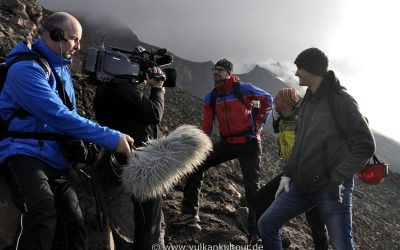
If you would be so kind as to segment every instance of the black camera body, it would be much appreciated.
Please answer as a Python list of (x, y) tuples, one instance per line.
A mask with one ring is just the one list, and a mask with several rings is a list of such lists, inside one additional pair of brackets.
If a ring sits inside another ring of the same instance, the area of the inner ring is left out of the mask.
[(164, 81), (163, 87), (176, 87), (176, 68), (167, 68), (163, 69), (164, 75), (151, 73), (149, 69), (155, 66), (163, 66), (171, 64), (173, 61), (173, 55), (167, 55), (167, 49), (150, 50), (150, 52), (141, 46), (136, 47), (134, 51), (113, 47), (107, 47), (101, 46), (99, 49), (93, 48), (88, 49), (83, 61), (82, 68), (82, 72), (94, 79), (97, 84), (101, 84), (108, 83), (115, 79), (120, 79), (124, 78), (130, 80), (134, 83), (142, 83), (146, 78), (146, 73), (148, 73), (149, 77), (157, 80), (158, 81)]

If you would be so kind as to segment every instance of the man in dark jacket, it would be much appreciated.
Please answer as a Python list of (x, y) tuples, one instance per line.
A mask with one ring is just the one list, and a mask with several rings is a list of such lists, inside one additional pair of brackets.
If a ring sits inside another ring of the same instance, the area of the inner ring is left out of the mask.
[[(145, 96), (141, 88), (142, 84), (133, 83), (128, 79), (117, 79), (97, 87), (94, 103), (94, 110), (97, 118), (100, 124), (122, 131), (130, 135), (134, 138), (134, 146), (139, 148), (151, 139), (156, 139), (159, 137), (157, 124), (160, 124), (164, 111), (164, 96), (165, 90), (163, 83), (147, 77), (147, 82), (151, 88), (149, 97)], [(134, 211), (134, 221), (135, 227), (133, 249), (144, 250), (149, 250), (154, 249), (154, 245), (158, 245), (159, 249), (164, 249), (164, 241), (161, 228), (162, 218), (162, 196), (141, 202), (132, 195), (131, 199), (133, 203)], [(155, 67), (150, 70), (156, 74), (163, 74), (160, 68)], [(107, 165), (105, 170), (111, 169), (111, 166)], [(109, 175), (105, 177), (109, 180), (112, 176)], [(107, 211), (111, 213), (114, 211)]]
[[(284, 88), (279, 90), (277, 95), (274, 100), (274, 107), (278, 114), (273, 120), (274, 133), (278, 133), (278, 142), (280, 157), (277, 163), (277, 167), (285, 166), (286, 165), (293, 148), (295, 140), (297, 123), (300, 103), (302, 98), (299, 92), (294, 88)], [(278, 195), (287, 188), (281, 185), (282, 174), (279, 174), (271, 180), (256, 193), (256, 208), (257, 220), (266, 211)], [(327, 236), (327, 231), (322, 217), (317, 207), (314, 208), (306, 212), (306, 219), (310, 227), (315, 250), (327, 250), (329, 246)], [(282, 238), (282, 247), (287, 248), (290, 244), (289, 238)]]
[[(8, 162), (13, 177), (24, 199), (25, 213), (21, 216), (22, 228), (18, 240), (17, 249), (51, 249), (55, 233), (57, 218), (61, 218), (66, 234), (69, 249), (85, 249), (85, 233), (82, 214), (76, 194), (71, 185), (68, 163), (63, 151), (61, 142), (58, 138), (66, 136), (85, 140), (99, 145), (110, 150), (130, 156), (130, 144), (134, 142), (131, 137), (93, 122), (80, 116), (77, 111), (72, 80), (72, 76), (69, 66), (72, 62), (71, 56), (80, 49), (80, 42), (82, 34), (82, 28), (78, 20), (70, 14), (63, 12), (57, 12), (48, 17), (43, 25), (44, 29), (40, 39), (32, 45), (32, 49), (23, 42), (18, 43), (8, 55), (6, 60), (7, 64), (25, 53), (32, 53), (41, 54), (53, 69), (48, 75), (36, 60), (18, 61), (9, 68), (6, 80), (0, 95), (0, 116), (3, 121), (9, 121), (8, 132), (12, 133), (0, 142), (0, 163)], [(58, 91), (57, 84), (57, 76), (60, 80), (62, 92)], [(71, 105), (67, 105), (63, 100), (69, 99)], [(23, 138), (22, 133), (29, 136)]]
[[(258, 223), (258, 227), (263, 243), (264, 249), (281, 249), (281, 240), (279, 231), (285, 222), (317, 206), (327, 226), (329, 237), (335, 249), (355, 249), (352, 237), (352, 202), (353, 180), (354, 174), (364, 167), (375, 151), (375, 145), (373, 136), (353, 97), (346, 92), (335, 75), (333, 71), (328, 71), (328, 58), (322, 51), (316, 48), (310, 48), (300, 53), (294, 62), (297, 67), (296, 76), (300, 78), (300, 86), (308, 86), (305, 96), (300, 109), (295, 143), (290, 157), (284, 169), (280, 184), (286, 191), (281, 193), (266, 212), (262, 215)], [(336, 114), (331, 114), (330, 101), (335, 106)]]
[[(182, 216), (172, 224), (179, 225), (187, 225), (201, 230), (199, 223), (200, 219), (198, 215), (199, 211), (199, 201), (200, 191), (205, 171), (211, 167), (230, 160), (238, 159), (241, 167), (244, 182), (247, 204), (249, 208), (248, 228), (250, 244), (258, 239), (254, 207), (254, 196), (259, 188), (259, 175), (261, 155), (261, 130), (267, 119), (270, 113), (272, 102), (272, 98), (267, 92), (248, 83), (241, 83), (239, 77), (231, 75), (233, 64), (226, 59), (220, 59), (212, 69), (215, 83), (213, 90), (209, 92), (205, 98), (202, 128), (205, 133), (211, 136), (215, 117), (217, 118), (219, 124), (221, 140), (213, 145), (213, 152), (209, 155), (207, 159), (187, 180), (184, 189), (184, 196), (182, 202)], [(234, 84), (240, 88), (240, 92), (242, 96), (242, 101), (238, 97)], [(256, 108), (253, 104), (254, 101), (259, 103), (258, 112), (253, 112)]]

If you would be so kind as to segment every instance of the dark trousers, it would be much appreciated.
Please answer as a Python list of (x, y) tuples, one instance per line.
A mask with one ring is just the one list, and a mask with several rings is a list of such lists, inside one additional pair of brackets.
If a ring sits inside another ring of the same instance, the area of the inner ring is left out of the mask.
[[(134, 237), (132, 247), (135, 250), (149, 250), (156, 249), (163, 250), (164, 248), (164, 230), (165, 226), (162, 211), (162, 198), (161, 196), (144, 201), (140, 201), (131, 196), (131, 200), (133, 205), (134, 221)], [(118, 177), (110, 164), (110, 160), (111, 152), (104, 153), (96, 165), (96, 177), (103, 188), (107, 189), (113, 187), (118, 187), (122, 185), (119, 176)], [(117, 153), (115, 156), (118, 162), (123, 163), (127, 161), (125, 156)], [(114, 225), (113, 232), (114, 230), (121, 225)], [(108, 208), (108, 214), (113, 212)], [(113, 237), (117, 238), (116, 233)], [(117, 246), (118, 250), (122, 247)], [(136, 146), (143, 146), (141, 144)], [(105, 204), (106, 208), (107, 204)], [(134, 141), (140, 143), (140, 142)]]
[(199, 199), (201, 187), (204, 176), (204, 172), (211, 167), (227, 161), (232, 160), (237, 158), (239, 161), (243, 178), (247, 205), (249, 209), (248, 226), (248, 233), (253, 234), (257, 233), (256, 219), (254, 209), (254, 197), (259, 188), (261, 152), (261, 143), (255, 140), (248, 143), (240, 144), (230, 144), (223, 141), (219, 141), (213, 145), (213, 150), (204, 163), (192, 174), (188, 178), (184, 190), (184, 196), (182, 202), (182, 214), (188, 214), (197, 215), (199, 211)]
[[(40, 160), (31, 156), (17, 155), (10, 158), (9, 163), (11, 173), (18, 188), (23, 198), (26, 212), (22, 216), (22, 228), (18, 240), (17, 249), (24, 250), (41, 250), (52, 249), (53, 241), (55, 235), (56, 229), (64, 235), (66, 239), (66, 243), (63, 248), (66, 249), (85, 249), (85, 233), (82, 215), (77, 196), (70, 183), (70, 175), (68, 170), (57, 170), (50, 167)], [(57, 227), (57, 220), (61, 223)]]
[[(314, 246), (316, 250), (328, 250), (328, 244), (327, 231), (322, 217), (318, 209), (315, 207), (306, 212), (306, 218), (311, 230)], [(259, 190), (256, 195), (256, 199), (255, 209), (257, 218), (257, 222), (261, 216), (270, 206), (275, 199), (275, 194), (279, 186), (282, 174), (275, 177)]]
[(164, 232), (162, 228), (163, 219), (162, 208), (162, 198), (160, 197), (155, 198), (147, 200), (143, 202), (139, 202), (132, 197), (134, 208), (135, 228), (133, 250), (151, 250), (156, 248), (154, 248), (157, 244), (158, 246), (156, 249), (164, 250)]

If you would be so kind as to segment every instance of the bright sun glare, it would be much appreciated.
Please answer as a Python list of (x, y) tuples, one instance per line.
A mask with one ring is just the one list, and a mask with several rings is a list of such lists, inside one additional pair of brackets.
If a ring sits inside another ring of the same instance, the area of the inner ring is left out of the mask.
[(343, 14), (334, 33), (328, 48), (331, 60), (334, 68), (336, 64), (345, 65), (338, 71), (341, 81), (356, 98), (360, 106), (363, 113), (369, 118), (371, 127), (386, 135), (400, 142), (400, 133), (398, 129), (398, 109), (399, 105), (397, 101), (400, 96), (400, 84), (397, 73), (399, 71), (400, 51), (400, 39), (398, 35), (398, 25), (400, 21), (398, 10), (400, 5), (397, 1), (386, 0), (378, 1), (362, 1), (352, 0), (346, 2), (343, 8)]

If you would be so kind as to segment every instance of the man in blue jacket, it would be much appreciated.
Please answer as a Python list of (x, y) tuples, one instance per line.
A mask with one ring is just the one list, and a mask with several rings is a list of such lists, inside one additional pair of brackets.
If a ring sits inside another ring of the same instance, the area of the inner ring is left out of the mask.
[[(73, 54), (80, 49), (80, 42), (82, 34), (82, 28), (77, 19), (67, 13), (59, 12), (51, 15), (43, 24), (44, 29), (41, 38), (32, 45), (32, 50), (22, 41), (7, 56), (6, 63), (10, 62), (22, 53), (31, 52), (42, 54), (54, 69), (48, 78), (45, 70), (34, 60), (19, 61), (11, 66), (8, 72), (4, 87), (0, 95), (0, 115), (3, 120), (7, 120), (16, 112), (22, 109), (25, 114), (17, 116), (10, 121), (8, 131), (43, 133), (64, 135), (94, 143), (107, 149), (129, 156), (133, 139), (129, 136), (102, 126), (78, 115), (69, 65)], [(8, 137), (0, 141), (0, 163), (7, 161), (16, 183), (24, 199), (26, 212), (22, 217), (22, 228), (17, 245), (17, 249), (51, 249), (56, 226), (56, 215), (63, 220), (68, 242), (68, 249), (85, 249), (85, 235), (82, 214), (76, 194), (71, 186), (67, 163), (62, 150), (61, 143), (57, 140), (35, 139), (25, 139), (13, 137)], [(60, 78), (63, 86), (61, 93), (57, 88), (55, 73)], [(70, 110), (63, 102), (67, 97), (74, 106)]]

